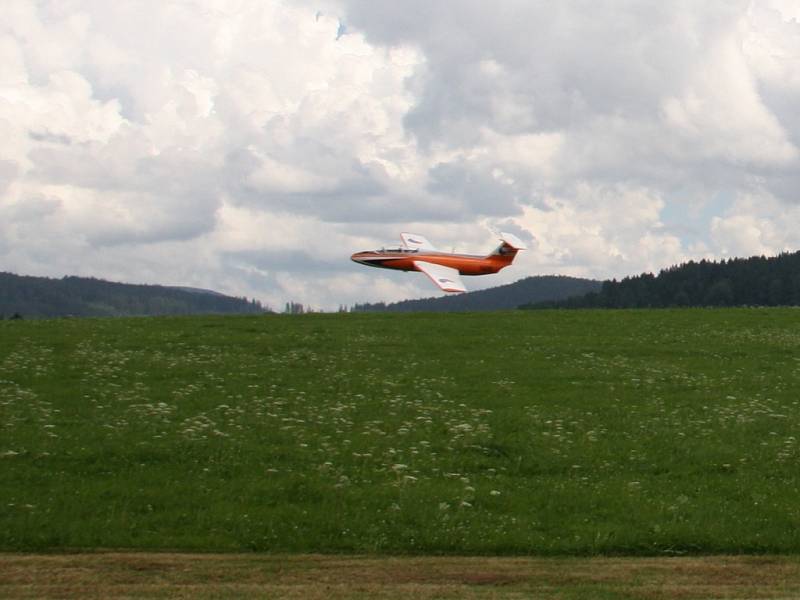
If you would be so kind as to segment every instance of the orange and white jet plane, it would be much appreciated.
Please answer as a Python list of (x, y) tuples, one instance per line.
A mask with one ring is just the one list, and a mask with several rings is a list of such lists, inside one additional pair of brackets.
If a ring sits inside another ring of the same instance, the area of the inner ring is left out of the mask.
[(378, 250), (359, 252), (352, 255), (350, 260), (369, 266), (406, 271), (421, 271), (445, 292), (466, 292), (466, 288), (458, 275), (476, 276), (496, 273), (512, 263), (518, 251), (526, 249), (524, 243), (512, 234), (503, 232), (499, 235), (502, 242), (492, 253), (485, 256), (442, 252), (433, 246), (425, 237), (410, 233), (401, 233), (403, 247), (391, 248), (382, 248)]

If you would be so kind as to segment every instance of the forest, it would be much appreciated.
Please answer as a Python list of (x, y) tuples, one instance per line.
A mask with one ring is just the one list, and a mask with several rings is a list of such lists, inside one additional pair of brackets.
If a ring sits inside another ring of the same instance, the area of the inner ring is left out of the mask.
[(717, 261), (702, 260), (698, 262), (692, 261), (662, 270), (656, 275), (648, 273), (616, 280), (604, 281), (599, 290), (571, 298), (545, 301), (531, 301), (519, 307), (527, 309), (552, 308), (655, 308), (678, 307), (779, 306), (800, 306), (800, 251), (771, 257), (758, 256)]

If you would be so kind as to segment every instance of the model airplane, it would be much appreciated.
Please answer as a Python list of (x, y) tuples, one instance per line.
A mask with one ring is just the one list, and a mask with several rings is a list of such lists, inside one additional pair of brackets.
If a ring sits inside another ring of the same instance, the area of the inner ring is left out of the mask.
[(425, 238), (417, 234), (401, 233), (403, 247), (391, 248), (383, 248), (379, 250), (359, 252), (352, 255), (350, 260), (369, 266), (407, 271), (421, 271), (445, 292), (465, 292), (466, 288), (458, 275), (476, 276), (496, 273), (512, 263), (518, 251), (527, 247), (513, 234), (503, 232), (499, 235), (502, 242), (490, 255), (483, 256), (442, 252), (437, 249)]

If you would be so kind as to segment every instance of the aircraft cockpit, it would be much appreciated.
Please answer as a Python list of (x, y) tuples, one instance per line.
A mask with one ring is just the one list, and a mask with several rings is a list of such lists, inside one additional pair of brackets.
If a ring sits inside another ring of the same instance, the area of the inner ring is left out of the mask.
[(405, 253), (409, 254), (418, 252), (418, 249), (412, 249), (401, 247), (389, 248), (383, 247), (375, 252), (382, 253)]

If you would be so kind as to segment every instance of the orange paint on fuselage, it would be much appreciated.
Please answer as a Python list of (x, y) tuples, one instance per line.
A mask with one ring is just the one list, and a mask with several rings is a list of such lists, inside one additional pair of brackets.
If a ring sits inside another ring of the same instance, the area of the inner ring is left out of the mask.
[(419, 271), (413, 261), (422, 261), (436, 264), (455, 269), (462, 275), (472, 276), (492, 274), (511, 264), (516, 254), (516, 250), (503, 254), (493, 254), (485, 256), (409, 250), (381, 250), (355, 253), (351, 256), (351, 260), (365, 265), (404, 271)]

